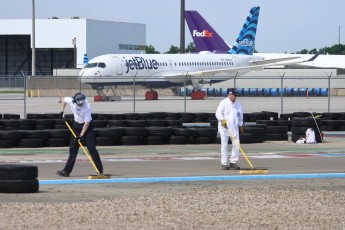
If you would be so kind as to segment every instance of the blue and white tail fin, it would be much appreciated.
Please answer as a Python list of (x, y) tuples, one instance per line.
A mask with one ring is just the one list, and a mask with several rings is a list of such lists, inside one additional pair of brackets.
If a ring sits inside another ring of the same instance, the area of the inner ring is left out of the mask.
[(254, 51), (255, 47), (255, 40), (256, 34), (259, 15), (260, 7), (253, 7), (250, 11), (249, 15), (248, 16), (236, 41), (233, 46), (228, 52), (231, 54), (237, 54), (252, 55)]

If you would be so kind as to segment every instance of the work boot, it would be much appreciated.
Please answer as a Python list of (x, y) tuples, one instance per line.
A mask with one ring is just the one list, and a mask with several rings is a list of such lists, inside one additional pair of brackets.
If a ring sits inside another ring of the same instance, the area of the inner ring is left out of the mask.
[(222, 170), (229, 170), (229, 168), (230, 170), (229, 165), (222, 165)]
[(236, 163), (230, 163), (229, 169), (232, 170), (240, 170), (240, 166)]
[(70, 174), (63, 170), (58, 171), (60, 170), (56, 171), (56, 174), (63, 177), (69, 177), (70, 175)]

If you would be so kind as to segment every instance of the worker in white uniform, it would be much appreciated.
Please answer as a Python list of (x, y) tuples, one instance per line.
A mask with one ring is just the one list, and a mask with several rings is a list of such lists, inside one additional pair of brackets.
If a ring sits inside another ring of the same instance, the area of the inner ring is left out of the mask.
[(61, 113), (60, 112), (62, 119), (64, 116), (64, 111), (67, 104), (69, 104), (74, 117), (72, 128), (76, 136), (71, 135), (69, 153), (69, 157), (63, 170), (56, 171), (57, 175), (65, 177), (69, 177), (73, 169), (75, 163), (79, 148), (79, 140), (84, 144), (85, 144), (99, 172), (103, 175), (103, 168), (101, 160), (97, 149), (96, 148), (96, 139), (95, 134), (93, 130), (92, 123), (91, 108), (90, 104), (86, 99), (85, 95), (81, 93), (77, 93), (74, 97), (65, 97), (62, 102)]
[(222, 100), (219, 104), (215, 114), (218, 120), (218, 131), (220, 135), (221, 139), (221, 160), (222, 170), (240, 170), (240, 167), (237, 163), (239, 159), (239, 146), (232, 141), (232, 150), (230, 160), (229, 164), (228, 149), (228, 143), (230, 135), (227, 130), (228, 129), (232, 135), (236, 140), (238, 144), (240, 143), (239, 132), (239, 125), (240, 127), (241, 134), (243, 134), (243, 110), (241, 105), (237, 100), (236, 102), (237, 93), (235, 88), (231, 88), (228, 93), (228, 97)]
[(308, 128), (306, 132), (306, 142), (304, 143), (316, 143), (315, 135), (315, 131), (311, 128)]
[(315, 136), (315, 132), (312, 128), (308, 128), (306, 131), (306, 137), (302, 137), (297, 140), (296, 143), (301, 144), (308, 143), (310, 144), (317, 143), (316, 140)]

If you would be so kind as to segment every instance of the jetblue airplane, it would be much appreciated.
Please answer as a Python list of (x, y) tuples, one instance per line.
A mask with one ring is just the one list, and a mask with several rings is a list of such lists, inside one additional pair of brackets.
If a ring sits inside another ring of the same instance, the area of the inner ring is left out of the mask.
[(258, 13), (260, 8), (258, 6), (249, 17), (241, 30), (240, 34), (231, 50), (226, 54), (215, 54), (208, 52), (203, 52), (196, 54), (109, 54), (96, 57), (90, 60), (87, 66), (82, 69), (79, 75), (82, 83), (85, 83), (99, 86), (112, 85), (132, 85), (134, 76), (136, 85), (143, 85), (150, 88), (162, 88), (174, 86), (182, 86), (185, 82), (200, 90), (200, 84), (210, 83), (210, 84), (230, 79), (231, 77), (238, 76), (253, 70), (261, 70), (265, 67), (278, 65), (282, 62), (289, 62), (299, 58), (299, 56), (270, 59), (251, 55), (255, 45), (256, 28)]
[[(232, 49), (197, 11), (185, 11), (185, 18), (194, 42), (198, 51), (201, 52), (226, 53), (233, 53)], [(311, 54), (297, 54), (302, 58), (293, 63), (288, 63), (288, 64), (321, 68), (345, 68), (345, 55), (318, 55), (318, 56)], [(267, 59), (271, 59), (289, 57), (294, 57), (297, 55), (295, 54), (263, 53), (249, 53), (255, 56), (259, 56)], [(256, 24), (258, 23), (259, 7), (253, 7), (250, 11), (245, 23), (243, 29), (250, 18), (255, 14), (257, 15), (256, 20)], [(202, 31), (207, 31), (208, 36), (203, 36)], [(254, 28), (252, 30), (254, 33)]]

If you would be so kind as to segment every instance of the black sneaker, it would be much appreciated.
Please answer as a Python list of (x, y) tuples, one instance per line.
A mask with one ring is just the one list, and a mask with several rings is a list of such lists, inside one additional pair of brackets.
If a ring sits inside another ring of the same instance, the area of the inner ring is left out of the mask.
[(61, 171), (56, 171), (56, 174), (63, 177), (69, 177), (70, 175), (70, 174), (63, 170), (59, 170)]
[(229, 169), (232, 170), (240, 170), (240, 166), (236, 163), (230, 163)]
[(229, 165), (222, 165), (222, 170), (229, 170), (230, 169)]

